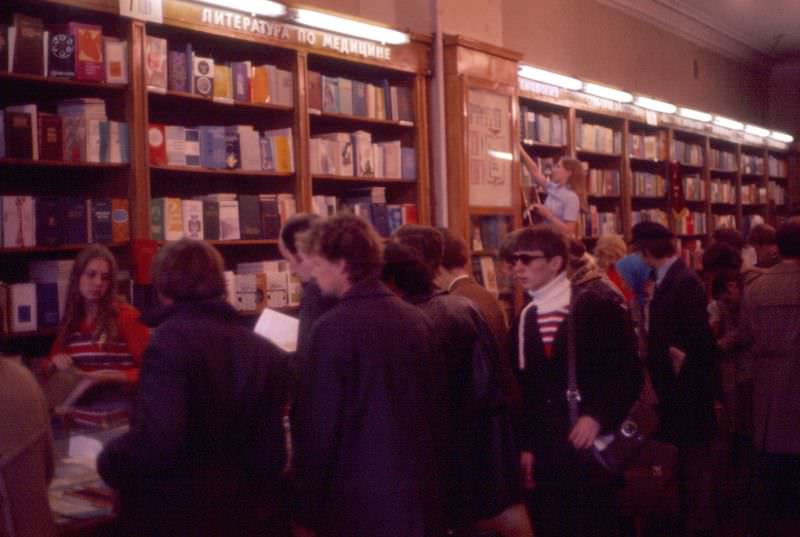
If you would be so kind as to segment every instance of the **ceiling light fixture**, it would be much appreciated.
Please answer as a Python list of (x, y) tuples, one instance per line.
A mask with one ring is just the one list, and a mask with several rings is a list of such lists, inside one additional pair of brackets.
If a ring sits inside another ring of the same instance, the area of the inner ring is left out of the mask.
[(793, 136), (786, 133), (776, 131), (772, 131), (769, 136), (773, 139), (779, 141), (787, 143), (791, 143), (795, 140)]
[(659, 112), (672, 114), (676, 112), (677, 108), (676, 106), (670, 103), (649, 98), (640, 96), (636, 97), (635, 104), (640, 107)]
[(583, 84), (580, 80), (563, 75), (526, 65), (520, 65), (518, 72), (519, 76), (532, 80), (554, 85), (565, 89), (577, 91), (581, 89)]
[(745, 127), (745, 131), (746, 133), (761, 137), (767, 137), (770, 133), (770, 131), (761, 127), (756, 126), (747, 124)]
[(408, 43), (410, 39), (408, 34), (388, 28), (307, 9), (292, 9), (291, 16), (294, 21), (303, 25), (370, 40), (386, 44), (399, 45)]
[(629, 103), (633, 101), (633, 97), (630, 93), (623, 91), (592, 83), (585, 83), (584, 86), (583, 91), (592, 95), (624, 103)]
[(719, 116), (714, 116), (714, 123), (715, 125), (733, 130), (744, 130), (744, 125), (740, 122), (725, 117)]
[(687, 108), (679, 108), (679, 115), (685, 118), (697, 121), (704, 122), (710, 122), (712, 119), (712, 115), (707, 113)]
[(269, 0), (199, 0), (203, 3), (236, 10), (255, 15), (260, 15), (268, 17), (280, 17), (286, 15), (287, 9), (285, 5)]

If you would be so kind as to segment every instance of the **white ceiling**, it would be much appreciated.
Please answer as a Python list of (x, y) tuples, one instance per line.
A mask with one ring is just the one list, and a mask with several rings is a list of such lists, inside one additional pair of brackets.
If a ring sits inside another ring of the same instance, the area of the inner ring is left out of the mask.
[(602, 3), (621, 10), (629, 14), (661, 27), (699, 44), (735, 58), (753, 61), (771, 61), (800, 56), (800, 0), (596, 0)]

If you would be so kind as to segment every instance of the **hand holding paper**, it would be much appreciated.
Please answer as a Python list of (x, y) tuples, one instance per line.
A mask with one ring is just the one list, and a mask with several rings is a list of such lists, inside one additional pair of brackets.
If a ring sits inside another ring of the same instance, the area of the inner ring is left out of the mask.
[(298, 319), (269, 308), (265, 308), (260, 315), (255, 327), (255, 333), (269, 340), (282, 349), (287, 352), (296, 352), (297, 346), (299, 323)]

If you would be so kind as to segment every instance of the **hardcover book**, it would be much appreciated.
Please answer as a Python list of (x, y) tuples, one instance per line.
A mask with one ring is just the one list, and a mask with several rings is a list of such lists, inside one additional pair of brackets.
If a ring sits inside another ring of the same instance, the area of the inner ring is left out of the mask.
[(39, 123), (38, 128), (38, 133), (39, 155), (41, 160), (48, 160), (59, 161), (63, 160), (63, 146), (62, 123), (60, 116), (54, 114), (38, 113), (38, 119)]
[(3, 238), (3, 247), (10, 248), (34, 247), (36, 237), (35, 230), (34, 207), (34, 199), (30, 196), (2, 196), (2, 214), (3, 222), (2, 226)]
[(103, 82), (105, 73), (104, 64), (103, 38), (102, 27), (88, 24), (73, 22), (69, 22), (69, 29), (75, 37), (76, 45), (76, 56), (75, 78), (79, 80), (101, 82)]
[(225, 160), (226, 155), (225, 132), (225, 127), (219, 126), (199, 126), (200, 148), (200, 156), (201, 166), (213, 169), (223, 169), (226, 167)]
[(167, 88), (167, 43), (166, 39), (156, 37), (148, 35), (145, 41), (144, 61), (145, 71), (145, 82), (149, 90), (153, 90), (159, 92), (165, 92)]
[(250, 62), (244, 61), (246, 62), (231, 62), (231, 70), (233, 90), (233, 99), (237, 102), (250, 102), (250, 81), (249, 74), (252, 68)]
[(32, 122), (31, 115), (27, 113), (11, 111), (7, 109), (4, 114), (5, 118), (4, 130), (6, 146), (6, 156), (10, 158), (30, 159), (34, 159), (34, 148)]
[(75, 77), (76, 56), (76, 43), (74, 35), (70, 32), (67, 25), (55, 25), (49, 27), (48, 66), (48, 70), (49, 76), (71, 79)]
[(115, 244), (130, 241), (130, 225), (129, 202), (128, 198), (112, 198), (111, 201), (112, 214), (111, 212), (112, 232), (112, 240)]
[(36, 200), (36, 223), (35, 227), (36, 231), (36, 243), (41, 246), (56, 246), (64, 243), (65, 222), (64, 205), (59, 197), (38, 197)]
[(203, 227), (204, 239), (209, 240), (219, 240), (220, 236), (219, 206), (219, 202), (207, 200), (202, 200), (203, 212)]
[(112, 242), (113, 238), (112, 213), (112, 203), (111, 199), (105, 198), (100, 199), (95, 199), (91, 200), (91, 230), (93, 242), (106, 244)]
[(239, 210), (239, 219), (240, 237), (244, 240), (256, 240), (262, 238), (262, 226), (260, 214), (260, 206), (258, 196), (241, 194), (238, 198)]
[(251, 101), (255, 103), (263, 104), (271, 102), (270, 82), (270, 76), (269, 69), (267, 65), (253, 67), (253, 75), (251, 87)]
[(234, 126), (229, 126), (224, 128), (225, 144), (225, 168), (230, 169), (241, 169), (241, 156), (238, 129)]
[(233, 103), (233, 92), (232, 71), (230, 66), (223, 64), (215, 64), (214, 68), (213, 85), (213, 99), (218, 102), (227, 103)]
[(86, 199), (75, 197), (62, 198), (64, 205), (65, 224), (64, 235), (64, 243), (72, 245), (84, 244), (88, 242), (86, 205)]
[(294, 81), (293, 73), (287, 70), (275, 69), (275, 78), (276, 82), (273, 86), (275, 93), (273, 97), (275, 104), (289, 106), (293, 106), (294, 102)]
[(187, 63), (187, 57), (185, 52), (179, 51), (168, 51), (168, 89), (172, 91), (185, 92), (189, 91)]
[(182, 200), (183, 234), (185, 238), (200, 240), (204, 239), (203, 218), (203, 202), (200, 200)]
[(152, 166), (162, 166), (167, 164), (166, 134), (164, 125), (154, 124), (150, 124), (148, 128), (148, 144), (149, 164)]
[(186, 161), (185, 152), (185, 128), (181, 126), (169, 125), (164, 127), (165, 141), (166, 161), (167, 165), (184, 166)]
[(278, 239), (281, 227), (281, 222), (277, 198), (276, 194), (263, 194), (259, 196), (261, 227), (261, 236), (265, 239), (273, 240)]
[(317, 114), (321, 113), (322, 109), (322, 78), (319, 72), (309, 70), (307, 74), (308, 88), (308, 102), (309, 112)]
[(45, 76), (44, 59), (44, 28), (42, 20), (15, 12), (13, 16), (13, 24), (16, 29), (14, 47), (12, 71), (16, 73), (20, 73)]
[(213, 94), (214, 88), (215, 67), (213, 58), (193, 56), (193, 73), (192, 77), (193, 93), (206, 97), (211, 98)]
[(37, 325), (39, 329), (46, 327), (54, 327), (58, 325), (59, 319), (59, 307), (58, 284), (54, 282), (41, 283), (35, 283), (35, 287), (37, 306)]
[(32, 331), (37, 330), (37, 317), (36, 284), (32, 283), (18, 283), (9, 285), (9, 331), (13, 333)]
[(122, 40), (110, 37), (103, 37), (104, 50), (105, 72), (105, 82), (111, 84), (127, 84), (128, 80), (127, 41)]
[(186, 128), (184, 131), (184, 165), (189, 166), (200, 166), (200, 133), (199, 129), (193, 128)]
[(220, 232), (220, 240), (238, 240), (241, 238), (240, 234), (239, 213), (238, 201), (219, 201), (219, 208)]
[(349, 115), (353, 115), (353, 81), (345, 78), (338, 78), (339, 94), (339, 113)]
[(339, 79), (335, 77), (330, 77), (323, 75), (322, 78), (322, 111), (326, 113), (339, 113)]

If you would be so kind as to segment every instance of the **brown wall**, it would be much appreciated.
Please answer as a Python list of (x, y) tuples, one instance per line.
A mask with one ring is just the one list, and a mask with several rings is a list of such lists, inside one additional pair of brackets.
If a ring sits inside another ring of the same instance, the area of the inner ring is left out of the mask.
[(770, 94), (769, 123), (773, 127), (793, 134), (796, 140), (800, 140), (800, 58), (792, 60), (788, 60), (780, 63), (773, 68), (770, 78), (769, 90)]

